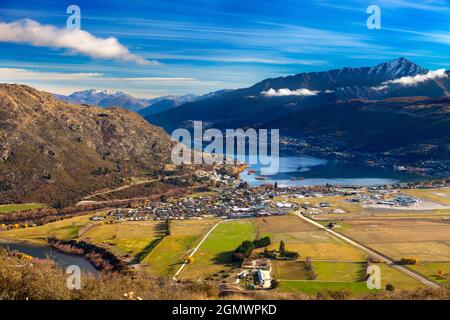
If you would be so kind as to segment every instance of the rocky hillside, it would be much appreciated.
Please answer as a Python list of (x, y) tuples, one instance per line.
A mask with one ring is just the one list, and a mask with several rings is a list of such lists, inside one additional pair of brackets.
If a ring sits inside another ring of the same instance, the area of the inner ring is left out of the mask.
[(151, 125), (138, 115), (123, 109), (115, 108), (104, 109), (87, 105), (70, 104), (53, 98), (51, 94), (38, 91), (30, 87), (19, 85), (0, 84), (0, 203), (16, 202), (71, 203), (99, 188), (110, 187), (121, 183), (122, 179), (133, 175), (146, 173), (151, 174), (170, 160), (171, 139), (161, 128)]

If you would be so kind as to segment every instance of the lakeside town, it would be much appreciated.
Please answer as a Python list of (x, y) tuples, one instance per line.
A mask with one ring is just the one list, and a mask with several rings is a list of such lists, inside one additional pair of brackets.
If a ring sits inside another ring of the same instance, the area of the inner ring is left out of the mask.
[[(301, 205), (288, 201), (287, 199), (320, 199), (326, 197), (350, 197), (349, 202), (360, 203), (362, 207), (402, 209), (413, 209), (421, 204), (423, 209), (427, 209), (427, 204), (418, 198), (401, 192), (400, 185), (366, 186), (355, 186), (341, 187), (329, 185), (323, 186), (298, 186), (280, 187), (276, 184), (264, 184), (258, 187), (252, 187), (235, 176), (221, 174), (214, 170), (208, 171), (198, 170), (195, 175), (204, 182), (210, 181), (219, 186), (209, 188), (207, 192), (201, 192), (177, 198), (169, 199), (162, 197), (159, 201), (144, 204), (137, 208), (118, 208), (109, 211), (106, 216), (93, 216), (91, 220), (100, 221), (107, 219), (118, 221), (139, 221), (172, 219), (176, 220), (215, 217), (219, 217), (223, 219), (238, 219), (258, 217), (287, 215), (290, 211), (296, 210), (308, 215), (314, 215), (326, 212), (338, 214), (345, 213), (342, 209), (333, 208), (329, 202), (321, 201), (311, 204), (307, 201), (303, 201)], [(437, 181), (418, 183), (411, 185), (402, 184), (401, 188), (437, 188), (448, 187), (448, 181), (443, 180)]]

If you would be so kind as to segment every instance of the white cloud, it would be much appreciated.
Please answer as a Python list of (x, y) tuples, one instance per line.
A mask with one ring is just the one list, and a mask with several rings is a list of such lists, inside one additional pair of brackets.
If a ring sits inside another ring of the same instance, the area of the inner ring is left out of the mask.
[(446, 70), (444, 69), (439, 69), (435, 71), (429, 71), (429, 72), (425, 74), (421, 74), (414, 76), (406, 76), (401, 78), (388, 81), (384, 82), (383, 85), (392, 84), (399, 84), (405, 86), (410, 86), (430, 80), (441, 78), (447, 78)]
[(375, 90), (376, 91), (382, 91), (388, 89), (389, 86), (387, 85), (381, 85), (383, 86), (372, 87), (371, 89)]
[(70, 80), (68, 81), (77, 80), (87, 80), (91, 79), (97, 81), (118, 81), (141, 82), (189, 82), (198, 81), (197, 79), (184, 77), (114, 77), (108, 76), (102, 73), (72, 73), (50, 72), (46, 72), (17, 68), (0, 68), (0, 81), (5, 82), (28, 80)]
[(320, 91), (310, 90), (305, 88), (301, 88), (296, 90), (292, 90), (285, 88), (280, 89), (276, 90), (272, 88), (268, 90), (260, 93), (268, 97), (292, 96), (314, 96), (321, 92)]
[(47, 47), (68, 49), (75, 53), (81, 53), (93, 58), (118, 60), (136, 63), (141, 65), (158, 64), (156, 61), (149, 61), (140, 56), (133, 54), (114, 37), (104, 38), (96, 37), (88, 32), (83, 30), (71, 30), (63, 28), (59, 28), (49, 25), (44, 25), (30, 19), (26, 19), (7, 23), (0, 22), (0, 42), (22, 43), (40, 47)]
[(186, 82), (197, 81), (197, 79), (195, 78), (181, 77), (130, 77), (132, 78), (127, 77), (125, 78), (114, 78), (118, 80), (135, 81), (164, 82)]
[(88, 79), (99, 78), (104, 74), (98, 73), (70, 73), (48, 72), (42, 72), (24, 69), (14, 68), (0, 68), (0, 81), (3, 82), (19, 81), (24, 80), (75, 80)]
[[(120, 77), (102, 73), (90, 72), (52, 72), (42, 71), (35, 69), (0, 67), (0, 83), (17, 83), (27, 85), (43, 91), (68, 95), (76, 91), (82, 91), (94, 88), (101, 90), (110, 90), (127, 92), (138, 98), (152, 98), (167, 95), (172, 93), (181, 94), (192, 92), (200, 94), (204, 93), (204, 90), (215, 90), (216, 86), (223, 87), (224, 83), (217, 83), (194, 78), (176, 77)], [(170, 86), (170, 90), (166, 89)]]

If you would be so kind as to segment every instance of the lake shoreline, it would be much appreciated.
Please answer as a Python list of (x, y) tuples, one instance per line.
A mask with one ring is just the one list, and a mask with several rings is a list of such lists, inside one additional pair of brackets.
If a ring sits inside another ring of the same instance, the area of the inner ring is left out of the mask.
[(241, 180), (253, 187), (259, 186), (263, 184), (273, 184), (276, 182), (278, 186), (289, 187), (336, 185), (341, 186), (362, 187), (386, 185), (419, 181), (425, 178), (415, 174), (397, 171), (392, 168), (381, 168), (368, 165), (366, 163), (326, 158), (321, 158), (308, 154), (301, 154), (293, 152), (285, 152), (279, 156), (279, 167), (278, 171), (271, 175), (263, 175), (261, 169), (264, 168), (259, 162), (255, 164), (255, 156), (246, 160), (252, 160), (248, 167), (240, 175)]

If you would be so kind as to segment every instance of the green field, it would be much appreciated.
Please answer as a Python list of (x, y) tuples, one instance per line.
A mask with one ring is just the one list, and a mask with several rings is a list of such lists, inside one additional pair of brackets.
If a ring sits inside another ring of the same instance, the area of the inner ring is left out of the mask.
[(47, 207), (47, 205), (43, 204), (31, 203), (27, 203), (29, 204), (14, 204), (0, 205), (0, 214), (13, 212), (24, 211), (32, 209), (43, 208)]
[(386, 264), (377, 264), (381, 270), (381, 283), (383, 288), (389, 283), (393, 285), (396, 290), (411, 290), (419, 288), (423, 288), (427, 287), (418, 281), (399, 271), (394, 269)]
[(141, 263), (147, 273), (157, 276), (173, 276), (182, 263), (183, 263), (187, 253), (197, 245), (201, 238), (218, 220), (216, 219), (204, 219), (202, 220), (186, 220), (172, 221), (171, 226), (171, 234), (163, 238), (153, 250), (143, 259)]
[(47, 224), (42, 226), (18, 229), (11, 230), (0, 232), (0, 238), (15, 240), (20, 240), (42, 244), (47, 242), (45, 238), (54, 237), (64, 240), (76, 239), (80, 230), (93, 223), (90, 219), (91, 216), (80, 216)]
[(231, 263), (231, 256), (233, 252), (239, 244), (246, 240), (253, 240), (255, 237), (255, 228), (253, 223), (249, 220), (236, 220), (221, 223), (216, 228), (209, 236), (194, 256), (195, 262), (189, 265), (181, 272), (180, 277), (182, 279), (196, 279), (200, 277), (207, 277), (222, 270), (227, 269), (227, 265)]
[(329, 282), (338, 281), (355, 282), (364, 280), (366, 273), (366, 263), (340, 262), (318, 261), (313, 261), (312, 264), (315, 272), (317, 276), (317, 280), (322, 281), (327, 281)]
[[(318, 264), (313, 261), (318, 277), (316, 281), (304, 281), (284, 280), (280, 281), (280, 286), (279, 290), (290, 292), (300, 292), (309, 295), (314, 295), (322, 291), (331, 290), (337, 291), (342, 290), (346, 290), (356, 295), (378, 292), (380, 290), (372, 290), (368, 289), (365, 281), (360, 276), (364, 276), (362, 264), (359, 269), (355, 266), (343, 265), (340, 261), (339, 263), (327, 262)], [(381, 272), (381, 289), (383, 290), (388, 283), (393, 285), (396, 291), (417, 289), (427, 287), (416, 280), (384, 264), (378, 264)], [(354, 281), (345, 281), (347, 280), (356, 280)]]
[[(409, 267), (421, 273), (433, 281), (435, 281), (443, 284), (448, 286), (449, 284), (450, 272), (450, 262), (431, 262), (427, 263), (423, 262), (422, 263)], [(449, 275), (447, 279), (440, 277), (438, 273), (440, 271), (441, 271), (445, 274)]]
[(366, 294), (378, 291), (368, 289), (366, 282), (332, 282), (310, 281), (280, 281), (280, 290), (288, 292), (300, 292), (309, 295), (315, 295), (320, 292), (323, 292), (328, 290), (333, 291), (344, 291), (344, 290), (356, 295)]
[(132, 257), (145, 255), (151, 248), (152, 242), (161, 237), (165, 234), (165, 222), (155, 221), (129, 221), (131, 222), (126, 222), (111, 224), (100, 224), (85, 232), (80, 239), (97, 245), (105, 248), (117, 255), (123, 257)]

